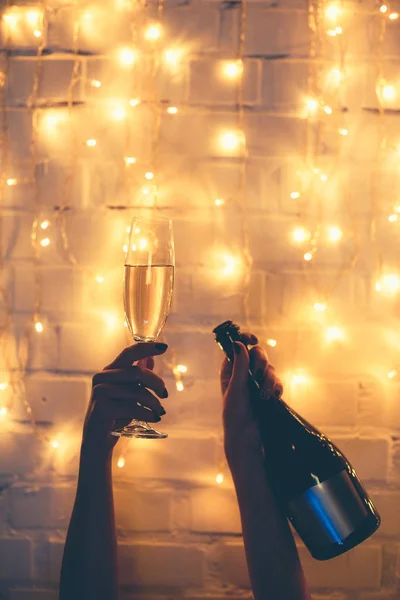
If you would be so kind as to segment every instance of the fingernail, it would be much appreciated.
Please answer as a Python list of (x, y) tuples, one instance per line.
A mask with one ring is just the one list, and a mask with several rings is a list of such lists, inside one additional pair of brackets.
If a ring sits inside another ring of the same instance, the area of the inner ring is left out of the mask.
[(164, 352), (168, 347), (168, 345), (164, 343), (157, 343), (156, 342), (155, 347), (158, 352)]
[(280, 398), (281, 394), (281, 390), (280, 389), (276, 389), (274, 392), (274, 395), (279, 398)]
[(234, 342), (233, 347), (234, 345), (234, 350), (237, 355), (239, 355), (241, 351), (241, 349), (240, 345), (236, 342)]
[(161, 415), (165, 415), (166, 413), (166, 411), (163, 406), (161, 406), (160, 411), (159, 411)]
[(168, 398), (168, 392), (166, 388), (165, 388), (163, 393), (161, 397), (164, 398)]
[(157, 415), (155, 415), (154, 420), (154, 422), (159, 422), (161, 421), (161, 417)]
[(258, 342), (258, 338), (254, 335), (252, 333), (251, 338), (252, 343), (257, 344)]
[(263, 379), (264, 371), (263, 369), (260, 369), (255, 372), (254, 377), (257, 381), (261, 381)]

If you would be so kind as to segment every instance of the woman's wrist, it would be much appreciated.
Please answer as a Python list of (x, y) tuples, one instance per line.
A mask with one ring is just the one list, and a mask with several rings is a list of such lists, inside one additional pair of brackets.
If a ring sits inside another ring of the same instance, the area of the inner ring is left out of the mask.
[(232, 473), (248, 468), (249, 466), (257, 463), (262, 464), (264, 463), (264, 452), (261, 442), (257, 439), (249, 439), (237, 437), (233, 439), (231, 438), (225, 433), (224, 447), (225, 451), (225, 455), (230, 469)]

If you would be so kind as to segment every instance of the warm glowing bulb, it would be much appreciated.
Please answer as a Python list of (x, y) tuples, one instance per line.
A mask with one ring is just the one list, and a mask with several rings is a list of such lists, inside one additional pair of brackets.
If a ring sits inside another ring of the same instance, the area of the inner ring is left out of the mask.
[(325, 303), (319, 302), (315, 302), (313, 306), (314, 310), (321, 312), (325, 311), (327, 307)]
[(34, 36), (38, 38), (42, 36), (42, 32), (40, 30), (36, 29), (33, 32)]
[(18, 22), (19, 18), (19, 16), (15, 13), (8, 13), (3, 16), (4, 21), (5, 21), (10, 28), (15, 28)]
[(91, 86), (96, 88), (100, 88), (101, 86), (101, 82), (98, 80), (95, 79), (91, 80)]
[(37, 333), (42, 333), (44, 329), (43, 324), (39, 321), (35, 323), (35, 329)]
[(399, 215), (397, 214), (392, 214), (388, 217), (388, 221), (392, 223), (397, 221), (399, 217)]
[(235, 151), (240, 147), (243, 140), (243, 136), (240, 132), (234, 131), (227, 131), (220, 136), (220, 143), (223, 150), (230, 151)]
[(297, 385), (303, 384), (307, 383), (308, 379), (306, 375), (301, 373), (294, 373), (296, 374), (292, 374), (291, 379), (292, 384)]
[(320, 175), (320, 179), (322, 182), (326, 182), (328, 180), (328, 176), (327, 175), (323, 173), (323, 174)]
[(306, 99), (306, 107), (309, 112), (309, 113), (314, 114), (318, 109), (319, 104), (317, 100), (313, 98), (310, 98)]
[(396, 213), (400, 213), (400, 205), (398, 205), (394, 207), (394, 210)]
[(145, 39), (154, 41), (159, 39), (161, 35), (162, 32), (161, 27), (159, 24), (154, 24), (149, 26), (145, 32)]
[(381, 292), (385, 294), (393, 294), (397, 293), (400, 289), (400, 277), (396, 274), (387, 274), (382, 276), (380, 280), (376, 283), (375, 287), (376, 291)]
[(152, 172), (146, 172), (145, 174), (145, 178), (148, 180), (152, 180), (154, 177), (154, 173)]
[(184, 390), (184, 386), (182, 381), (177, 381), (176, 383), (176, 387), (177, 391), (181, 392), (182, 391)]
[(313, 257), (313, 254), (310, 252), (306, 252), (303, 257), (305, 261), (311, 261)]
[(170, 114), (177, 114), (178, 112), (178, 108), (175, 106), (171, 106), (167, 108), (167, 113)]
[(216, 476), (216, 483), (221, 484), (222, 484), (224, 480), (224, 476), (223, 473), (218, 473)]
[(140, 238), (138, 246), (139, 246), (139, 250), (145, 250), (148, 246), (148, 242), (147, 238)]
[(390, 20), (397, 20), (399, 18), (399, 14), (398, 12), (394, 12), (390, 14), (389, 17)]
[(341, 82), (343, 73), (342, 72), (340, 68), (336, 67), (335, 67), (331, 69), (330, 74), (332, 81), (337, 85), (339, 85)]
[(130, 48), (126, 47), (121, 49), (120, 50), (118, 55), (119, 61), (122, 66), (131, 66), (135, 63), (136, 56), (135, 51)]
[(343, 30), (342, 27), (338, 26), (335, 29), (335, 33), (338, 35), (342, 34)]
[(220, 206), (224, 205), (225, 202), (223, 198), (219, 198), (215, 199), (215, 202), (214, 202), (216, 206)]
[(132, 165), (136, 163), (136, 158), (134, 157), (129, 156), (124, 158), (124, 161), (126, 165)]
[(123, 468), (125, 465), (125, 458), (121, 456), (118, 460), (117, 465), (119, 468)]
[(345, 128), (340, 128), (338, 131), (338, 133), (342, 136), (347, 136), (348, 134), (348, 130)]
[(95, 147), (97, 143), (98, 142), (94, 139), (89, 139), (86, 141), (86, 145), (89, 147)]
[(184, 365), (180, 364), (176, 366), (176, 371), (182, 374), (186, 373), (187, 371), (187, 367)]
[(8, 387), (8, 382), (0, 382), (0, 390), (3, 391), (7, 389)]
[(395, 99), (396, 95), (396, 90), (394, 86), (392, 85), (387, 85), (389, 84), (382, 86), (382, 95), (383, 99), (388, 101), (393, 100)]
[(50, 444), (51, 446), (56, 449), (59, 448), (60, 445), (58, 440), (56, 439), (55, 439), (50, 442)]
[(222, 257), (223, 268), (222, 269), (222, 274), (225, 276), (229, 276), (233, 275), (236, 271), (239, 265), (239, 261), (238, 258), (230, 254), (224, 254)]
[(10, 186), (15, 186), (17, 183), (17, 179), (15, 178), (8, 178), (6, 181), (7, 185)]
[(324, 111), (327, 115), (331, 115), (333, 111), (331, 107), (326, 105), (323, 109)]
[(150, 189), (148, 187), (144, 186), (142, 189), (142, 194), (145, 195), (149, 195), (150, 193)]
[(111, 327), (115, 327), (116, 326), (118, 321), (116, 316), (110, 313), (106, 315), (106, 320), (107, 324)]
[(268, 346), (272, 347), (276, 347), (277, 343), (277, 340), (276, 340), (272, 338), (268, 338), (266, 342)]
[(301, 195), (300, 192), (296, 191), (290, 193), (290, 198), (293, 199), (299, 199)]
[(5, 417), (7, 414), (7, 408), (5, 407), (1, 407), (0, 410), (0, 417)]
[(293, 230), (292, 234), (292, 238), (294, 242), (298, 243), (302, 243), (308, 239), (309, 237), (309, 232), (305, 229), (301, 227), (298, 227)]
[(40, 225), (40, 226), (42, 230), (46, 230), (49, 227), (50, 223), (48, 220), (43, 220)]
[(238, 61), (228, 61), (224, 63), (223, 68), (223, 72), (224, 76), (230, 79), (235, 79), (239, 77), (242, 73), (243, 71), (243, 64), (241, 60), (236, 60)]
[(114, 107), (113, 112), (112, 110), (112, 115), (115, 120), (119, 120), (120, 121), (124, 120), (126, 117), (126, 112), (124, 108), (124, 107), (119, 105), (119, 106)]
[(380, 11), (380, 12), (384, 14), (386, 13), (388, 9), (387, 5), (383, 4), (382, 6), (381, 4)]
[(393, 379), (397, 375), (397, 371), (393, 369), (394, 370), (390, 370), (387, 375), (389, 379)]
[(164, 59), (167, 65), (168, 65), (175, 68), (177, 67), (182, 56), (182, 50), (178, 49), (167, 49), (164, 53)]
[(337, 226), (330, 226), (328, 229), (328, 240), (333, 243), (338, 241), (342, 238), (343, 234), (342, 230)]
[(131, 107), (135, 107), (139, 105), (140, 103), (140, 99), (136, 98), (133, 98), (129, 100), (129, 104)]
[(329, 342), (340, 340), (344, 338), (344, 334), (342, 330), (338, 327), (336, 326), (332, 326), (327, 328), (325, 333), (326, 339)]
[(99, 283), (103, 283), (104, 281), (104, 277), (101, 275), (97, 275), (96, 277), (96, 281)]
[(44, 238), (40, 241), (40, 245), (43, 247), (45, 247), (49, 246), (50, 242), (50, 239), (48, 238)]
[(341, 13), (342, 11), (340, 7), (336, 4), (330, 4), (326, 9), (325, 13), (327, 18), (333, 21), (336, 21), (338, 17)]
[(58, 124), (59, 120), (58, 116), (54, 115), (47, 115), (45, 118), (45, 123), (48, 128), (51, 129), (53, 128)]

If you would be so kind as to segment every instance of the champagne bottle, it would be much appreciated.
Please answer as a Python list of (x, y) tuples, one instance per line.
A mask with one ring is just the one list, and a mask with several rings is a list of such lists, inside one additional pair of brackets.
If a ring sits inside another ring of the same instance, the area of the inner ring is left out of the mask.
[[(264, 449), (266, 475), (278, 501), (284, 508), (286, 515), (313, 557), (319, 560), (326, 560), (344, 553), (371, 536), (380, 525), (380, 516), (352, 466), (333, 442), (304, 419), (286, 404), (279, 396), (273, 395), (264, 399), (260, 393), (260, 386), (249, 370), (249, 383), (251, 387), (254, 413), (258, 421)], [(233, 342), (241, 340), (239, 327), (231, 321), (226, 321), (213, 330), (216, 340), (229, 360), (233, 361)]]

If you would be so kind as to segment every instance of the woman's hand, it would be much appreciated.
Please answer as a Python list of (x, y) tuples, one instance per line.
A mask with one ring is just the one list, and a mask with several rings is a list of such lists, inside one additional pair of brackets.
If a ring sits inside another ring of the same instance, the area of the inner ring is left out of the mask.
[[(282, 383), (276, 375), (274, 367), (269, 363), (267, 354), (263, 348), (257, 344), (258, 340), (253, 334), (244, 333), (241, 337), (243, 343), (234, 342), (234, 360), (233, 364), (225, 358), (221, 370), (221, 385), (223, 397), (223, 421), (225, 436), (225, 451), (229, 462), (238, 458), (244, 451), (251, 450), (262, 452), (262, 445), (258, 425), (252, 409), (252, 392), (248, 382), (249, 368), (260, 385), (260, 393), (266, 400), (273, 394), (281, 395), (283, 391)], [(247, 345), (253, 345), (249, 352), (247, 349)]]
[(162, 354), (167, 350), (167, 345), (162, 343), (138, 343), (127, 348), (111, 363), (93, 377), (92, 392), (84, 424), (82, 448), (97, 454), (104, 453), (109, 454), (117, 442), (119, 438), (111, 435), (113, 429), (127, 425), (132, 419), (136, 419), (155, 423), (160, 421), (166, 411), (152, 391), (160, 398), (168, 398), (168, 393), (163, 380), (153, 372), (154, 362), (153, 356)]

